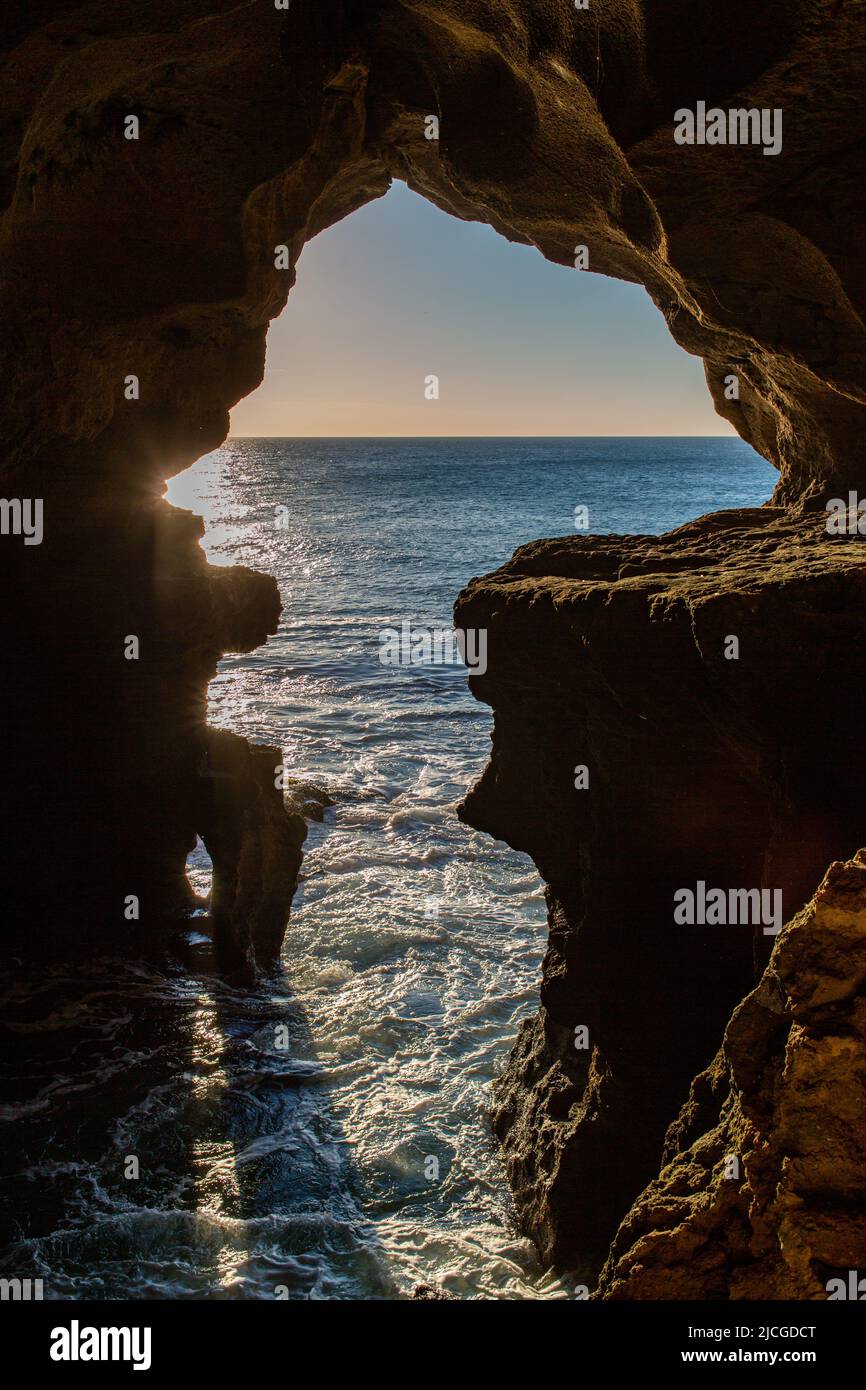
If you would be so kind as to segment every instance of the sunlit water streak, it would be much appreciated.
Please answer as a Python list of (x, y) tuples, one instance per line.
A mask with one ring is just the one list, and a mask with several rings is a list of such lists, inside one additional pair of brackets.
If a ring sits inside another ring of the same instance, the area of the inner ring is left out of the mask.
[[(737, 440), (233, 441), (171, 483), (169, 499), (206, 517), (205, 549), (213, 563), (244, 563), (277, 576), (285, 606), (279, 632), (262, 650), (224, 660), (210, 691), (210, 721), (280, 747), (290, 775), (325, 788), (335, 804), (311, 830), (280, 976), (255, 991), (238, 991), (210, 974), (117, 961), (54, 971), (35, 989), (8, 981), (4, 1012), (27, 1062), (0, 1116), (16, 1123), (10, 1182), (14, 1205), (5, 1270), (43, 1277), (52, 1297), (391, 1298), (429, 1282), (459, 1297), (569, 1297), (569, 1286), (542, 1269), (517, 1229), (499, 1155), (485, 1122), (490, 1083), (502, 1065), (521, 1018), (534, 1011), (546, 929), (538, 875), (528, 859), (459, 824), (454, 809), (487, 758), (491, 712), (473, 701), (458, 667), (398, 670), (380, 665), (378, 633), (403, 621), (445, 627), (456, 592), (470, 577), (495, 567), (527, 539), (570, 532), (576, 504), (589, 504), (592, 531), (660, 532), (704, 511), (764, 501), (773, 471)], [(200, 850), (191, 864), (192, 880), (204, 886), (208, 862)], [(123, 1177), (127, 1156), (140, 1156), (140, 1177)], [(289, 1048), (274, 1047), (278, 1025), (288, 1025)]]

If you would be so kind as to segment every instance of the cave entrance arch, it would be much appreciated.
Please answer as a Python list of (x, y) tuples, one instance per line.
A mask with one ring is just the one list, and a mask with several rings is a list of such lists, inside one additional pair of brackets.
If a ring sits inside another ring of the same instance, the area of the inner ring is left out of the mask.
[[(235, 437), (172, 481), (167, 498), (207, 519), (203, 542), (211, 562), (247, 564), (276, 577), (286, 606), (279, 632), (264, 649), (224, 660), (212, 691), (211, 720), (233, 732), (281, 749), (291, 795), (319, 814), (317, 791), (332, 793), (338, 822), (323, 832), (313, 820), (306, 851), (311, 894), (296, 896), (286, 949), (294, 970), (315, 976), (323, 951), (348, 964), (343, 1023), (354, 1018), (358, 1035), (390, 1011), (395, 988), (403, 981), (402, 1024), (423, 1019), (428, 1050), (439, 1026), (460, 1027), (441, 1010), (448, 988), (432, 943), (440, 933), (455, 980), (483, 974), (494, 940), (507, 941), (513, 968), (500, 968), (502, 994), (518, 1001), (513, 1013), (493, 1002), (501, 1058), (509, 1050), (530, 1003), (543, 950), (544, 912), (539, 886), (533, 902), (517, 911), (513, 893), (524, 894), (536, 871), (515, 854), (458, 825), (452, 807), (482, 772), (488, 747), (485, 713), (466, 693), (462, 667), (443, 685), (441, 672), (415, 671), (424, 693), (419, 701), (377, 679), (377, 626), (399, 630), (404, 620), (450, 624), (452, 599), (471, 577), (505, 562), (517, 545), (551, 533), (582, 535), (574, 513), (583, 499), (590, 503), (590, 532), (667, 530), (713, 502), (757, 506), (769, 496), (771, 470), (759, 460), (744, 468), (741, 495), (736, 495), (736, 467), (722, 465), (724, 436), (708, 464), (695, 440), (574, 441), (575, 459), (562, 439), (466, 440), (406, 439), (291, 438), (302, 391), (316, 395), (317, 377), (326, 376), (324, 419), (342, 382), (358, 368), (352, 349), (335, 362), (326, 322), (314, 370), (284, 399), (301, 363), (284, 342), (267, 356), (279, 408), (264, 419), (282, 423), (290, 438)], [(300, 257), (297, 283), (277, 328), (306, 344), (323, 306), (335, 301), (337, 324), (350, 315), (366, 328), (369, 314), (343, 302), (346, 286), (393, 271), (396, 253), (379, 220), (368, 219), (382, 261), (351, 261), (357, 223), (382, 203), (356, 213), (317, 244), (335, 243), (318, 269), (315, 242)], [(395, 336), (385, 368), (400, 364), (400, 387), (419, 404), (411, 419), (423, 420), (425, 363), (453, 381), (455, 370), (440, 342), (412, 358), (390, 304), (373, 326)], [(701, 1043), (693, 1041), (661, 1104), (672, 1113), (695, 1069), (695, 1055), (709, 1062), (721, 1016), (746, 989), (750, 976), (743, 972), (723, 985), (717, 1010), (701, 1009)], [(360, 913), (365, 926), (393, 934), (386, 982), (372, 969), (360, 1014), (357, 983), (366, 970), (354, 960), (352, 918)], [(531, 286), (497, 263), (494, 293), (506, 286), (532, 336), (550, 306), (531, 304)], [(472, 551), (471, 516), (492, 509), (491, 495), (502, 491), (501, 513), (514, 512), (515, 531), (491, 529), (490, 544)], [(568, 365), (555, 388), (574, 387), (576, 344), (594, 333), (577, 311), (570, 313), (571, 340), (556, 339)], [(434, 283), (453, 271), (435, 210), (430, 245), (415, 239), (411, 256), (423, 264), (436, 244), (441, 256), (429, 275)], [(596, 508), (599, 462), (616, 480), (618, 457), (623, 503), (612, 510), (609, 496)], [(601, 1236), (584, 1224), (567, 1258), (593, 1262)], [(545, 470), (571, 476), (554, 487), (552, 503), (526, 517), (525, 507), (544, 490)], [(627, 419), (637, 364), (621, 365), (619, 419)], [(315, 1000), (308, 1004), (312, 1036), (330, 1036), (330, 1009)], [(427, 951), (422, 989), (412, 984), (400, 941), (409, 954)], [(399, 720), (403, 744), (420, 743), (398, 761), (385, 734), (391, 719)], [(558, 295), (579, 276), (575, 268), (548, 267)], [(331, 714), (331, 741), (348, 751), (323, 757), (320, 726)], [(551, 1023), (568, 1061), (577, 1027)], [(492, 236), (451, 218), (455, 241), (482, 232), (487, 257)], [(606, 1222), (625, 1196), (615, 1183), (609, 1200), (596, 1203)], [(646, 1167), (659, 1124), (656, 1111), (638, 1159)], [(446, 1134), (459, 1102), (448, 1098), (435, 1129)], [(430, 302), (417, 287), (411, 311), (424, 323)], [(515, 839), (505, 803), (497, 812), (502, 839)], [(580, 1071), (559, 1062), (561, 1085), (575, 1088)], [(415, 274), (414, 263), (393, 294), (405, 303)], [(450, 1098), (460, 1062), (445, 1071), (443, 1093)], [(381, 756), (356, 755), (359, 732)], [(467, 375), (479, 351), (476, 344), (460, 362)], [(653, 327), (666, 336), (664, 320), (647, 304)], [(390, 1124), (399, 1133), (406, 1121), (398, 1103)], [(350, 1138), (364, 1143), (350, 1116), (343, 1120)], [(304, 304), (305, 268), (317, 284)], [(511, 1132), (504, 1105), (497, 1123), (504, 1136)], [(546, 421), (546, 411), (534, 403), (525, 414)], [(456, 1010), (480, 1008), (470, 992)], [(462, 323), (450, 325), (456, 342), (468, 334)], [(434, 574), (439, 594), (423, 607)], [(534, 392), (532, 361), (523, 389)], [(359, 599), (373, 587), (376, 597), (370, 606)], [(419, 495), (418, 480), (426, 475), (431, 486)], [(406, 562), (389, 570), (391, 552)], [(443, 535), (438, 547), (429, 542), (430, 531)], [(671, 387), (674, 366), (658, 390)], [(382, 348), (368, 340), (368, 358)], [(513, 355), (526, 356), (524, 338)], [(562, 767), (571, 774), (577, 753)], [(585, 397), (573, 417), (583, 419)]]
[[(278, 437), (287, 430), (353, 437), (346, 423), (359, 421), (369, 435), (422, 437), (456, 433), (452, 421), (467, 422), (479, 436), (512, 423), (542, 423), (546, 434), (610, 433), (616, 424), (635, 437), (671, 419), (678, 434), (720, 427), (719, 447), (704, 461), (688, 439), (669, 441), (667, 449), (647, 439), (648, 473), (624, 486), (622, 507), (606, 495), (597, 508), (598, 480), (577, 474), (571, 494), (559, 488), (558, 504), (502, 535), (473, 562), (475, 571), (493, 568), (523, 542), (571, 528), (620, 532), (667, 530), (708, 505), (757, 504), (767, 498), (769, 473), (757, 462), (724, 468), (731, 431), (713, 412), (696, 362), (679, 352), (663, 328), (662, 320), (637, 288), (599, 276), (577, 276), (541, 260), (527, 273), (529, 250), (492, 235), (488, 228), (448, 217), (398, 183), (387, 196), (394, 213), (372, 217), (384, 207), (379, 199), (315, 242), (284, 313), (269, 331), (269, 354), (264, 383), (233, 411), (232, 442)], [(167, 499), (205, 518), (208, 556), (222, 566), (234, 560), (274, 571), (274, 557), (265, 549), (241, 545), (243, 528), (217, 501), (219, 490), (232, 487), (232, 464), (224, 449), (218, 480), (197, 466), (173, 477)], [(602, 437), (583, 451), (579, 465), (591, 461), (617, 479), (617, 441)], [(504, 285), (513, 308), (511, 318), (472, 339), (471, 330), (501, 299)], [(437, 375), (425, 374), (432, 364), (444, 373), (449, 393), (461, 396), (457, 412), (448, 412), (443, 429)], [(209, 884), (210, 862), (200, 838), (189, 859), (198, 890)], [(367, 378), (355, 380), (382, 357), (381, 374), (368, 385), (374, 400), (384, 399), (377, 417), (363, 414)], [(287, 506), (271, 500), (274, 541), (284, 541)], [(442, 613), (474, 570), (470, 564), (456, 574)], [(578, 279), (604, 289), (604, 294), (564, 294)], [(509, 504), (517, 515), (526, 510), (531, 495), (527, 490)], [(569, 461), (556, 453), (555, 439), (546, 445), (552, 469)], [(218, 721), (261, 740), (261, 727)], [(447, 288), (448, 302), (434, 326), (428, 318)], [(516, 416), (503, 414), (518, 395), (529, 397)], [(356, 505), (334, 485), (334, 507)], [(510, 360), (500, 351), (503, 333), (513, 340)], [(487, 291), (472, 301), (473, 287), (483, 274)], [(712, 486), (716, 468), (726, 475), (720, 488)], [(358, 289), (371, 279), (377, 288), (363, 296)], [(532, 361), (546, 336), (544, 360)], [(574, 269), (589, 270), (588, 261), (578, 256)], [(346, 346), (340, 342), (348, 327), (356, 332)], [(407, 328), (413, 314), (425, 333)], [(253, 522), (266, 528), (265, 506)], [(438, 494), (447, 505), (447, 480)], [(246, 660), (234, 663), (242, 678)], [(435, 399), (425, 387), (436, 381)], [(652, 473), (664, 474), (654, 489)]]
[[(699, 660), (690, 709), (713, 748), (748, 771), (766, 812), (754, 840), (801, 891), (822, 854), (848, 853), (860, 842), (860, 561), (845, 544), (827, 550), (812, 509), (863, 484), (864, 298), (860, 188), (862, 7), (780, 3), (674, 4), (545, 5), (341, 0), (209, 10), (192, 1), (167, 7), (114, 6), (96, 35), (79, 10), (19, 17), (12, 32), (0, 291), (8, 344), (4, 430), (8, 492), (43, 497), (47, 528), (42, 546), (4, 552), (18, 603), (8, 622), (17, 688), (7, 778), (17, 791), (7, 836), (16, 844), (10, 930), (85, 942), (154, 931), (183, 892), (185, 854), (199, 825), (220, 849), (220, 915), (227, 941), (267, 957), (281, 942), (300, 846), (273, 793), (270, 755), (206, 727), (206, 685), (224, 651), (255, 651), (277, 622), (276, 587), (260, 574), (205, 566), (195, 522), (160, 503), (164, 478), (223, 442), (229, 409), (261, 380), (267, 326), (284, 304), (302, 243), (403, 179), (447, 212), (488, 224), (566, 266), (584, 244), (597, 271), (646, 286), (680, 344), (703, 357), (717, 407), (781, 471), (775, 506), (737, 529), (718, 519), (665, 545), (598, 549), (581, 579), (573, 556), (541, 547), (466, 601), (468, 617), (536, 585), (542, 610), (566, 582), (589, 582), (604, 620), (569, 632), (592, 641), (603, 688), (610, 689), (621, 613), (636, 617), (657, 682), (641, 689), (642, 714), (662, 712), (668, 655)], [(676, 145), (673, 112), (702, 99), (803, 113), (778, 160), (753, 149)], [(526, 1191), (541, 1244), (575, 1243), (552, 1213), (584, 1171), (580, 1142), (547, 1174), (530, 1146), (513, 1180)], [(561, 883), (554, 969), (545, 983), (544, 1008), (562, 1030), (581, 904), (550, 842), (536, 852)], [(526, 1092), (526, 1133), (545, 1098), (553, 1119), (572, 1093), (556, 1072), (556, 1033), (529, 1038), (526, 1059), (551, 1080), (553, 1097)], [(756, 664), (727, 670), (714, 657), (732, 619), (774, 672), (771, 693)], [(516, 775), (504, 733), (494, 745), (495, 772), (475, 799), (474, 819), (494, 825), (490, 786)], [(613, 823), (609, 841), (640, 874), (659, 865), (645, 839), (630, 861), (628, 837)], [(836, 740), (852, 754), (827, 766), (826, 691), (833, 689)], [(616, 1125), (592, 1161), (600, 1171), (615, 1148)], [(130, 633), (146, 656), (134, 665), (122, 655)], [(131, 895), (142, 905), (135, 927), (119, 906)], [(606, 1113), (627, 1114), (631, 1086)], [(802, 842), (811, 850), (805, 868), (790, 864)], [(739, 379), (738, 401), (723, 394), (731, 373)], [(742, 887), (740, 863), (719, 866)], [(511, 837), (533, 843), (526, 820)], [(582, 869), (605, 867), (588, 849)], [(731, 44), (731, 25), (750, 38)]]

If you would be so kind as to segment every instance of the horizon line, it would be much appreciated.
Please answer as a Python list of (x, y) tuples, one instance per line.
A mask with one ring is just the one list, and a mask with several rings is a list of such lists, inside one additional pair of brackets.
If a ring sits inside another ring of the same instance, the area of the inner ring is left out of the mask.
[(373, 439), (413, 440), (512, 439), (627, 439), (730, 439), (745, 443), (741, 436), (735, 433), (699, 434), (668, 434), (656, 433), (646, 434), (628, 433), (624, 434), (456, 434), (452, 435), (370, 434), (325, 434), (295, 435), (229, 434), (224, 441), (253, 439), (270, 440), (283, 440), (348, 439), (352, 440)]

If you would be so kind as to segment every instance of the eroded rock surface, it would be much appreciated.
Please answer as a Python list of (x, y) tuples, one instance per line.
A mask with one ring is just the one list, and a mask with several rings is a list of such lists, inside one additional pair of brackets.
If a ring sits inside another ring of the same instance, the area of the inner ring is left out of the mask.
[[(248, 641), (231, 616), (219, 631), (207, 590), (226, 586), (180, 553), (197, 545), (159, 500), (164, 480), (224, 438), (230, 407), (262, 379), (266, 327), (285, 302), (304, 241), (402, 178), (457, 216), (480, 219), (568, 265), (586, 244), (591, 268), (645, 283), (682, 344), (703, 355), (718, 407), (781, 469), (784, 501), (840, 488), (860, 476), (864, 351), (857, 164), (864, 121), (859, 80), (865, 41), (863, 10), (833, 3), (730, 5), (614, 0), (582, 13), (569, 4), (300, 0), (288, 8), (213, 0), (60, 4), (7, 6), (3, 32), (0, 237), (5, 495), (44, 498), (46, 535), (40, 547), (2, 546), (8, 590), (19, 596), (8, 645), (22, 701), (13, 741), (25, 750), (10, 817), (60, 848), (51, 857), (22, 845), (15, 869), (26, 933), (29, 891), (50, 858), (39, 916), (68, 923), (71, 902), (84, 904), (81, 932), (123, 933), (118, 891), (140, 891), (147, 915), (157, 918), (182, 892), (183, 857), (196, 831), (191, 774), (203, 725), (204, 684), (218, 655)], [(758, 149), (675, 146), (671, 118), (679, 105), (733, 95), (786, 110), (785, 153), (769, 159)], [(259, 642), (277, 619), (272, 597), (248, 580), (244, 613)], [(198, 574), (167, 617), (153, 605), (163, 566)], [(121, 659), (123, 637), (154, 614), (159, 622), (135, 667)], [(733, 370), (741, 381), (740, 402), (725, 401), (720, 384)], [(427, 115), (440, 118), (440, 140), (425, 138)], [(287, 247), (288, 270), (276, 267), (275, 247)], [(128, 117), (138, 120), (138, 139), (126, 139)]]
[(687, 1103), (667, 1135), (662, 1172), (636, 1200), (617, 1234), (600, 1283), (599, 1296), (615, 1299), (826, 1299), (840, 1279), (849, 1297), (851, 1271), (862, 1272), (866, 1259), (866, 851), (851, 861), (833, 864), (811, 902), (784, 929), (758, 987), (735, 1010), (714, 1063), (694, 1081)]
[[(712, 1056), (729, 1012), (752, 983), (752, 943), (743, 932), (670, 935), (669, 892), (690, 880), (780, 884), (792, 911), (812, 893), (827, 864), (863, 844), (860, 736), (852, 710), (863, 688), (862, 568), (856, 543), (831, 548), (804, 509), (862, 484), (866, 361), (863, 260), (866, 6), (825, 0), (595, 0), (586, 12), (563, 0), (298, 0), (282, 11), (267, 0), (42, 0), (5, 6), (0, 29), (0, 297), (4, 497), (44, 500), (43, 544), (2, 536), (8, 719), (5, 759), (8, 931), (26, 944), (148, 934), (188, 900), (184, 858), (200, 832), (217, 859), (216, 912), (225, 944), (246, 959), (271, 956), (282, 934), (303, 835), (267, 776), (279, 750), (254, 750), (206, 730), (206, 685), (222, 652), (253, 649), (278, 623), (279, 598), (267, 577), (208, 568), (199, 548), (200, 527), (162, 501), (163, 482), (224, 439), (230, 408), (262, 380), (267, 323), (284, 307), (304, 241), (402, 179), (456, 216), (481, 220), (567, 266), (585, 245), (592, 269), (645, 284), (681, 345), (703, 356), (716, 407), (781, 471), (773, 512), (701, 523), (667, 538), (555, 542), (532, 547), (462, 600), (466, 618), (492, 629), (492, 670), (477, 692), (497, 710), (493, 765), (467, 803), (467, 816), (532, 853), (550, 887), (552, 932), (539, 1018), (523, 1032), (497, 1116), (522, 1212), (546, 1251), (595, 1268), (625, 1209), (648, 1178), (690, 1077)], [(700, 100), (784, 111), (784, 152), (674, 144), (673, 113)], [(570, 1045), (574, 1022), (588, 1023), (596, 1050), (582, 1060)], [(740, 663), (724, 663), (720, 638), (733, 630), (744, 644)], [(591, 793), (576, 796), (570, 770), (590, 765)], [(140, 897), (141, 919), (133, 928), (122, 910), (127, 894)], [(140, 638), (140, 659), (124, 659), (128, 635)], [(428, 115), (439, 117), (439, 140), (426, 139)]]
[[(575, 537), (526, 545), (499, 572), (473, 582), (457, 602), (457, 623), (488, 630), (488, 672), (469, 683), (495, 711), (491, 761), (462, 808), (463, 818), (533, 856), (548, 886), (550, 933), (538, 1016), (524, 1025), (499, 1089), (494, 1120), (523, 1217), (546, 1255), (593, 1277), (626, 1208), (658, 1167), (663, 1138), (694, 1077), (712, 1058), (732, 1010), (750, 988), (773, 943), (760, 925), (676, 925), (675, 892), (699, 883), (725, 890), (760, 887), (779, 892), (786, 917), (812, 895), (836, 849), (853, 854), (866, 832), (860, 788), (866, 761), (859, 733), (866, 666), (866, 571), (860, 542), (828, 538), (821, 520), (793, 519), (780, 508), (712, 514), (663, 537)], [(739, 659), (727, 659), (727, 637), (738, 637)], [(588, 1028), (589, 1047), (575, 1048), (578, 1027)], [(579, 768), (585, 768), (589, 787), (575, 787)]]

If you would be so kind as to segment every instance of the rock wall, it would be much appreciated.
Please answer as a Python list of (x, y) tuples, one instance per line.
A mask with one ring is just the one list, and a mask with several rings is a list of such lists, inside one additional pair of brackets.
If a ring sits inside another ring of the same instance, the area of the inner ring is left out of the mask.
[(684, 1108), (667, 1136), (661, 1174), (638, 1198), (617, 1234), (600, 1283), (599, 1296), (614, 1299), (818, 1299), (850, 1296), (850, 1271), (862, 1271), (866, 1251), (866, 857), (862, 850), (851, 862), (833, 864), (810, 904), (785, 927), (758, 987), (736, 1008), (714, 1063), (695, 1080)]
[[(681, 345), (703, 357), (716, 406), (781, 472), (773, 509), (705, 520), (667, 538), (543, 542), (467, 591), (459, 611), (491, 631), (496, 657), (477, 693), (496, 709), (492, 767), (466, 802), (466, 817), (531, 852), (550, 888), (551, 934), (540, 1013), (520, 1038), (496, 1115), (523, 1216), (548, 1254), (596, 1269), (623, 1212), (657, 1166), (662, 1133), (754, 975), (746, 933), (670, 935), (668, 893), (694, 876), (724, 884), (778, 884), (791, 912), (812, 893), (828, 863), (862, 844), (856, 704), (862, 648), (859, 547), (827, 540), (811, 511), (860, 483), (864, 469), (863, 73), (866, 9), (834, 0), (593, 0), (586, 12), (566, 0), (297, 0), (284, 9), (267, 0), (31, 0), (6, 5), (0, 25), (0, 297), (4, 498), (43, 501), (43, 543), (0, 536), (9, 678), (3, 834), (9, 852), (7, 939), (27, 948), (149, 938), (189, 902), (183, 861), (199, 832), (215, 859), (214, 921), (228, 959), (267, 960), (280, 945), (304, 833), (273, 785), (279, 755), (206, 728), (206, 685), (222, 652), (254, 649), (278, 622), (279, 598), (266, 576), (210, 569), (199, 548), (200, 526), (162, 500), (164, 481), (225, 438), (230, 408), (262, 380), (267, 323), (283, 308), (305, 240), (402, 179), (457, 217), (479, 219), (568, 266), (585, 246), (591, 269), (646, 285)], [(702, 100), (783, 110), (784, 151), (674, 143), (673, 112)], [(744, 645), (740, 663), (723, 663), (719, 643), (733, 631)], [(582, 1059), (571, 1046), (575, 1022), (588, 1025), (594, 1049)], [(572, 786), (577, 762), (590, 767), (589, 795)], [(141, 902), (137, 921), (123, 910), (129, 894)]]
[[(488, 672), (469, 684), (495, 711), (491, 761), (462, 808), (464, 819), (532, 855), (548, 885), (550, 933), (539, 1013), (522, 1031), (499, 1090), (494, 1125), (503, 1141), (513, 1186), (530, 1228), (546, 1255), (592, 1275), (631, 1200), (657, 1166), (665, 1132), (686, 1094), (690, 1080), (712, 1057), (731, 1011), (749, 989), (772, 944), (760, 925), (676, 925), (675, 895), (679, 889), (760, 887), (781, 892), (784, 915), (792, 915), (814, 891), (833, 852), (853, 853), (866, 833), (859, 785), (866, 768), (858, 743), (864, 664), (866, 573), (858, 540), (830, 541), (821, 520), (805, 521), (769, 508), (711, 515), (660, 538), (592, 537), (533, 543), (493, 575), (473, 581), (457, 603), (458, 624), (488, 629)], [(730, 635), (739, 639), (739, 660), (726, 659)], [(588, 1046), (576, 1047), (579, 1027), (588, 1029)], [(827, 695), (832, 690), (832, 732), (828, 730)], [(829, 751), (838, 737), (844, 758)]]

